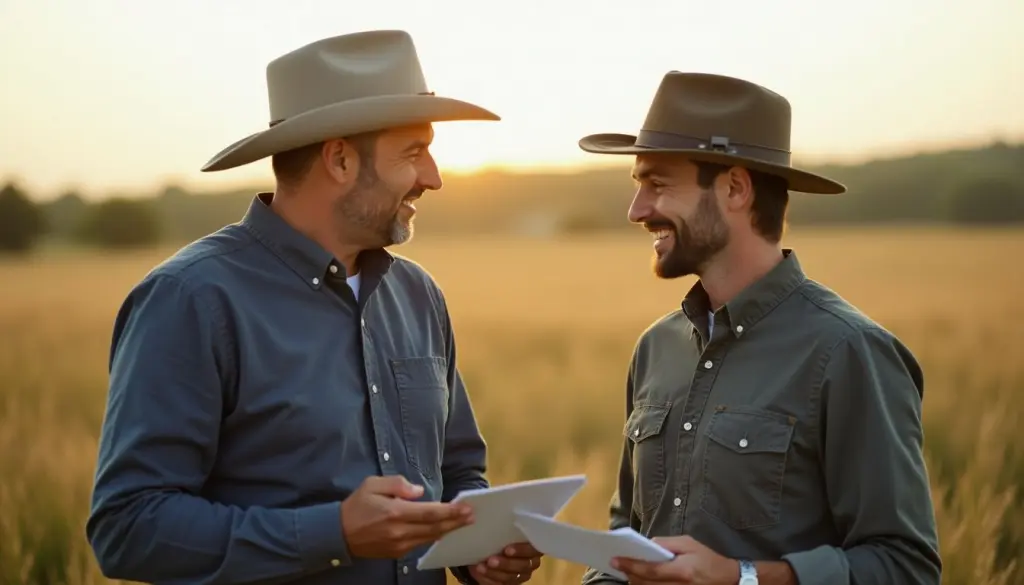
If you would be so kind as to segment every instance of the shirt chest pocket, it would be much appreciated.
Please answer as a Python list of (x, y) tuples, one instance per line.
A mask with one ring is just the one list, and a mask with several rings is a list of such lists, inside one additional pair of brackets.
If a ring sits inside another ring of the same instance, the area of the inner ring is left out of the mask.
[(713, 415), (705, 435), (706, 442), (703, 461), (703, 488), (701, 498), (701, 509), (738, 530), (775, 525), (781, 521), (781, 503), (787, 459), (794, 432), (795, 418), (786, 415), (761, 409), (746, 407), (719, 408)]
[(658, 504), (665, 486), (666, 477), (665, 464), (665, 424), (671, 408), (671, 404), (641, 404), (636, 406), (626, 421), (623, 432), (632, 449), (632, 465), (634, 490), (633, 499), (633, 507), (644, 516)]
[(409, 463), (426, 479), (437, 479), (440, 475), (446, 423), (448, 416), (447, 360), (443, 357), (427, 356), (392, 359), (390, 363), (395, 380), (401, 415), (402, 431)]

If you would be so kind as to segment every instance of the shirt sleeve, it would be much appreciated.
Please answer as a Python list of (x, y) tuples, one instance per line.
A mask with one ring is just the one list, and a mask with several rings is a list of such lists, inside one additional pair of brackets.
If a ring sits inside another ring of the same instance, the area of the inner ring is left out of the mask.
[[(443, 489), (442, 501), (449, 502), (461, 491), (490, 486), (486, 476), (486, 443), (479, 429), (467, 390), (457, 363), (458, 352), (453, 328), (447, 308), (440, 291), (436, 289), (441, 320), (445, 331), (447, 354), (447, 383), (449, 390), (449, 418), (446, 425), (442, 464)], [(469, 571), (469, 566), (449, 568), (454, 577), (463, 585), (478, 585)]]
[[(624, 435), (622, 444), (616, 488), (610, 500), (608, 511), (608, 530), (614, 530), (625, 527), (630, 527), (638, 531), (640, 527), (640, 519), (633, 511), (632, 505), (634, 480), (631, 443)], [(584, 573), (581, 580), (581, 585), (617, 585), (625, 583), (613, 576), (593, 568), (588, 568)], [(636, 357), (634, 356), (626, 382), (626, 393), (625, 416), (627, 421), (633, 410), (633, 390), (634, 386)]]
[(217, 459), (220, 423), (224, 410), (226, 391), (234, 379), (235, 360), (224, 314), (186, 282), (164, 273), (149, 276), (127, 296), (116, 318), (111, 350), (109, 392), (100, 438), (97, 470), (86, 532), (103, 574), (109, 578), (142, 582), (236, 583), (258, 581), (273, 583), (351, 562), (341, 528), (340, 503), (330, 503), (292, 509), (254, 507), (243, 508), (203, 499), (203, 486)]
[(821, 437), (825, 487), (836, 527), (844, 540), (841, 547), (823, 546), (785, 556), (801, 585), (939, 585), (941, 570), (936, 523), (922, 448), (923, 436), (922, 420), (923, 372), (908, 349), (891, 334), (877, 327), (853, 332), (838, 344), (827, 363), (821, 387)]

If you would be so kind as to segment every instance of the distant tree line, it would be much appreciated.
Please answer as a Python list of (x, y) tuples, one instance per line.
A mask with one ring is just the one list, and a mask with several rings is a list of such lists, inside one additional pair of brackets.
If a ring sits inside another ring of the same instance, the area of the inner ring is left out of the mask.
[[(823, 224), (938, 223), (969, 225), (1024, 224), (1024, 145), (997, 143), (987, 147), (874, 161), (860, 165), (811, 167), (848, 185), (849, 193), (839, 196), (793, 194), (789, 220), (792, 226)], [(218, 193), (192, 193), (173, 185), (156, 194), (116, 194), (94, 203), (72, 192), (41, 204), (12, 181), (0, 188), (0, 252), (23, 253), (46, 241), (113, 249), (129, 249), (165, 243), (180, 243), (203, 236), (240, 219), (259, 188)], [(416, 228), (426, 237), (443, 234), (501, 232), (545, 234), (629, 229), (626, 213), (634, 189), (626, 167), (570, 173), (529, 173), (486, 172), (472, 175), (446, 177), (445, 188), (422, 199)]]

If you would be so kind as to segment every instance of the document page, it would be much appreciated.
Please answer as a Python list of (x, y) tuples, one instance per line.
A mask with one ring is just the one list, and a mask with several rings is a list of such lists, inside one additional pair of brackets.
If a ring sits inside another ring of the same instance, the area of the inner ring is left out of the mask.
[(516, 524), (516, 513), (530, 513), (542, 517), (554, 517), (583, 486), (586, 480), (584, 475), (576, 475), (521, 482), (488, 488), (470, 490), (460, 493), (453, 501), (469, 504), (474, 509), (474, 523), (451, 532), (433, 544), (418, 562), (417, 566), (420, 570), (463, 566), (477, 563), (497, 553), (510, 544), (527, 541), (525, 537)]
[(516, 524), (534, 547), (546, 555), (596, 569), (623, 580), (627, 577), (611, 567), (611, 560), (616, 557), (626, 557), (649, 561), (667, 561), (674, 558), (674, 554), (628, 527), (610, 531), (598, 531), (556, 521), (551, 517), (526, 512), (517, 514)]

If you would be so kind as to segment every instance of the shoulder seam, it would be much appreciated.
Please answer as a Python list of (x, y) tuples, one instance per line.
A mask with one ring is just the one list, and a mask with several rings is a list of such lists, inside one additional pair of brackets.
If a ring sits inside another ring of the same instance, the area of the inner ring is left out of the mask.
[(242, 242), (238, 242), (224, 249), (205, 251), (195, 257), (174, 266), (168, 263), (165, 263), (155, 269), (155, 273), (176, 277), (183, 281), (191, 280), (192, 275), (186, 273), (187, 269), (191, 268), (203, 261), (231, 254), (251, 245), (255, 242), (251, 234), (247, 234), (247, 241)]
[[(843, 324), (852, 331), (863, 328), (858, 326), (842, 315), (820, 302), (820, 300), (809, 293), (806, 289), (806, 287), (816, 282), (809, 279), (797, 289), (800, 295), (819, 309), (827, 313)], [(846, 339), (844, 334), (841, 339)]]

